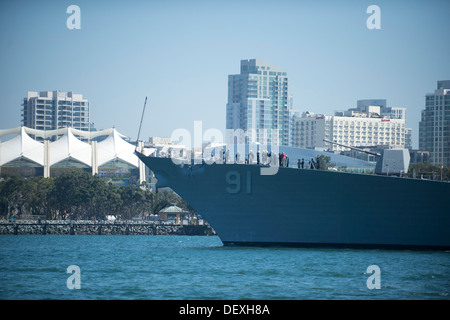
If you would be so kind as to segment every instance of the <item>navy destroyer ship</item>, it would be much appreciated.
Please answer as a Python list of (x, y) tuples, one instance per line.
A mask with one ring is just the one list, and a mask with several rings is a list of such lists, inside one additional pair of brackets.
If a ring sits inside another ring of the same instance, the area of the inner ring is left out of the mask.
[(280, 166), (275, 175), (261, 175), (262, 165), (237, 163), (228, 164), (211, 164), (190, 162), (178, 164), (170, 158), (148, 156), (136, 151), (136, 155), (153, 171), (157, 180), (156, 187), (170, 187), (204, 217), (216, 231), (224, 245), (361, 248), (414, 249), (450, 250), (450, 183), (446, 182), (406, 178), (384, 174), (383, 169), (388, 166), (387, 153), (379, 157), (375, 170), (377, 174), (361, 174), (323, 170), (300, 169)]

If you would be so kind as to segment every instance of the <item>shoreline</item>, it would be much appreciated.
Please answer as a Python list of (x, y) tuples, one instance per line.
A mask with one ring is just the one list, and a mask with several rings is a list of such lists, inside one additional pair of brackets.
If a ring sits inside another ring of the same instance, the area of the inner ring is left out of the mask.
[(77, 221), (61, 220), (42, 220), (38, 221), (30, 220), (26, 220), (8, 221), (4, 220), (0, 222), (0, 235), (191, 235), (199, 235), (203, 236), (216, 235), (216, 233), (210, 225), (183, 225), (149, 221), (103, 221), (99, 222), (90, 220)]

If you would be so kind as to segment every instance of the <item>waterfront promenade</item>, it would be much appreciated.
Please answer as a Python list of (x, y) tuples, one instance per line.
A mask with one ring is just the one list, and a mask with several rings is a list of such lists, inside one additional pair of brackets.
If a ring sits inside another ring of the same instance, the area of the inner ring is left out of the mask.
[(0, 220), (0, 235), (10, 234), (11, 235), (216, 235), (215, 231), (208, 224), (204, 225), (183, 225), (170, 223), (150, 221), (102, 221), (100, 222), (88, 220), (75, 221), (67, 220)]

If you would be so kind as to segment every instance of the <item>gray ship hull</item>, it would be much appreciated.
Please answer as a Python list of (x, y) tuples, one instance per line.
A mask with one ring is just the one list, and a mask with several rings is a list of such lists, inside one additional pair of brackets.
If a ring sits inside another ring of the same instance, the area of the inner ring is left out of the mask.
[(175, 165), (170, 158), (147, 157), (137, 152), (138, 157), (152, 170), (158, 180), (157, 187), (170, 187), (202, 215), (210, 223), (225, 245), (265, 246), (269, 245), (311, 247), (372, 248), (450, 249), (450, 183), (393, 177), (280, 167), (276, 175), (260, 175), (261, 166), (240, 164), (217, 164)]

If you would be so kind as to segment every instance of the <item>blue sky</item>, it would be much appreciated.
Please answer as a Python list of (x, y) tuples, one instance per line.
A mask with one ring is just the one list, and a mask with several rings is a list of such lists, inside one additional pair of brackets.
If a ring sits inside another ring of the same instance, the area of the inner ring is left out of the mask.
[[(227, 75), (239, 72), (240, 60), (256, 58), (270, 62), (289, 73), (289, 93), (293, 95), (296, 110), (328, 114), (355, 106), (358, 99), (387, 99), (388, 106), (407, 107), (407, 126), (413, 128), (413, 143), (417, 147), (418, 124), (426, 93), (434, 92), (436, 81), (450, 79), (449, 53), (450, 1), (393, 1), (365, 0), (319, 1), (282, 0), (274, 1), (195, 1), (0, 1), (0, 129), (20, 126), (21, 102), (27, 91), (61, 90), (82, 93), (91, 103), (91, 120), (99, 130), (114, 126), (125, 135), (136, 138), (145, 96), (149, 99), (140, 138), (152, 136), (169, 136), (177, 128), (193, 129), (194, 120), (203, 120), (203, 130), (210, 128), (225, 129), (225, 111), (227, 99)], [(366, 27), (367, 7), (374, 4), (381, 8), (381, 30), (370, 30)], [(66, 25), (68, 5), (77, 4), (81, 10), (81, 30), (69, 30)]]

